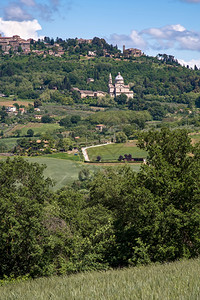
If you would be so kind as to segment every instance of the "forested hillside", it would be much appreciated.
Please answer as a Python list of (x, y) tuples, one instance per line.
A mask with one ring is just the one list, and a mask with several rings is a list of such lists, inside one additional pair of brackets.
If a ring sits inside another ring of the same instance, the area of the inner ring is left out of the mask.
[[(150, 101), (155, 100), (163, 102), (174, 102), (190, 104), (194, 103), (200, 92), (200, 71), (180, 66), (176, 61), (166, 61), (162, 59), (144, 56), (137, 58), (132, 57), (128, 59), (121, 58), (105, 57), (92, 57), (80, 56), (79, 54), (69, 55), (66, 53), (61, 57), (56, 57), (31, 54), (27, 55), (13, 56), (6, 55), (0, 57), (0, 91), (6, 95), (12, 95), (24, 99), (40, 99), (46, 102), (57, 102), (65, 104), (69, 104), (83, 101), (75, 91), (71, 91), (73, 86), (81, 89), (100, 90), (107, 92), (108, 78), (110, 72), (114, 78), (120, 71), (124, 79), (126, 84), (130, 84), (131, 88), (134, 92), (136, 99), (141, 101), (146, 100)], [(87, 83), (87, 78), (93, 78), (95, 82)], [(93, 98), (93, 105), (97, 102)], [(135, 105), (130, 103), (130, 107)]]

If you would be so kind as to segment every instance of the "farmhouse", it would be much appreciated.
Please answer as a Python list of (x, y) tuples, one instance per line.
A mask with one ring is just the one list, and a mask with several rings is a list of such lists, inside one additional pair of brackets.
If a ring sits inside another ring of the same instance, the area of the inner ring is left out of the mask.
[(103, 124), (99, 124), (97, 125), (96, 126), (96, 130), (100, 131), (101, 133), (103, 130), (106, 126)]
[(6, 107), (6, 111), (9, 112), (16, 112), (17, 108), (16, 110), (16, 106), (11, 105), (7, 105)]
[(80, 93), (81, 98), (92, 97), (102, 97), (106, 95), (106, 93), (102, 91), (95, 91), (85, 90), (81, 90), (77, 88), (73, 88), (73, 90), (75, 90)]

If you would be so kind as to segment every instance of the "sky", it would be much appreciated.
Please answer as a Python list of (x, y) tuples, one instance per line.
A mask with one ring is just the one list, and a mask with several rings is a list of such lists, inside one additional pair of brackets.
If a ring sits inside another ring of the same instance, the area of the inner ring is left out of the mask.
[(71, 38), (92, 38), (96, 36), (104, 39), (109, 43), (116, 45), (121, 49), (124, 44), (128, 48), (140, 48), (146, 55), (155, 56), (159, 53), (172, 55), (183, 64), (193, 66), (196, 64), (200, 68), (200, 23), (199, 19), (200, 9), (200, 0), (122, 0), (103, 0), (99, 1), (91, 0), (0, 0), (0, 33), (4, 36), (12, 36), (16, 34), (26, 39), (31, 38), (37, 39), (46, 36), (53, 38), (60, 37), (64, 39)]

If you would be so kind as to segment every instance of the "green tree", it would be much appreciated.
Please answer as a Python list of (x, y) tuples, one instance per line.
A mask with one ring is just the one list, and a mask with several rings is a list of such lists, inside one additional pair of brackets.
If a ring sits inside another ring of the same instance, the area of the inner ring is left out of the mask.
[(34, 131), (32, 129), (28, 129), (27, 132), (27, 136), (29, 137), (33, 137), (34, 135)]
[(123, 94), (122, 92), (122, 94), (116, 97), (115, 100), (118, 104), (122, 105), (126, 104), (127, 100), (127, 98), (126, 94)]
[(20, 129), (16, 129), (14, 132), (14, 134), (16, 137), (20, 137), (21, 133), (21, 130)]
[(52, 123), (53, 121), (53, 119), (48, 115), (43, 115), (41, 119), (41, 122), (44, 123)]
[(28, 274), (34, 276), (44, 274), (48, 267), (47, 256), (45, 259), (44, 250), (44, 232), (45, 230), (43, 222), (45, 203), (48, 203), (51, 196), (49, 190), (50, 180), (43, 177), (44, 166), (40, 166), (37, 164), (30, 164), (21, 158), (16, 158), (0, 162), (0, 182), (1, 186), (0, 197), (0, 217), (1, 221), (0, 228), (0, 250), (1, 254), (0, 259), (0, 275), (1, 279), (5, 275), (9, 276), (13, 275), (16, 276)]
[(37, 99), (34, 101), (34, 108), (39, 108), (37, 107), (42, 106), (42, 104), (41, 100)]
[(116, 133), (116, 143), (125, 143), (127, 141), (127, 137), (125, 133), (123, 132), (120, 132)]
[(68, 116), (64, 117), (66, 118), (61, 119), (59, 123), (61, 125), (59, 126), (70, 127), (72, 126), (71, 118)]

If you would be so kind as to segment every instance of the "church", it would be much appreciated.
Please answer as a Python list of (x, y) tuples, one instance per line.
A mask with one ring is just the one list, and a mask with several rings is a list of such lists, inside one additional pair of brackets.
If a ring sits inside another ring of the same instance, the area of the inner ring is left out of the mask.
[(124, 94), (129, 98), (133, 98), (133, 91), (130, 91), (130, 86), (124, 84), (124, 80), (120, 73), (121, 72), (119, 72), (115, 79), (115, 83), (113, 85), (112, 80), (112, 76), (110, 73), (109, 78), (108, 91), (110, 96), (112, 97), (116, 97), (122, 94)]

